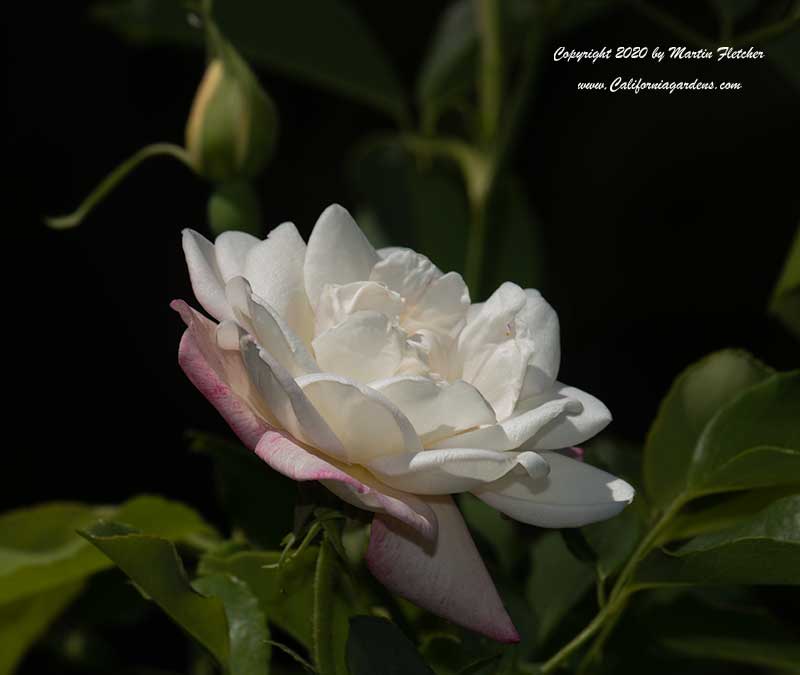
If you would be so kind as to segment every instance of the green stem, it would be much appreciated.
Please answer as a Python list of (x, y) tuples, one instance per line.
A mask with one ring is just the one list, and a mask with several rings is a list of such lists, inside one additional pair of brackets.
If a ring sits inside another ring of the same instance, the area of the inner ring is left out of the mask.
[(118, 166), (89, 194), (75, 211), (67, 215), (45, 219), (46, 224), (53, 229), (67, 229), (79, 225), (92, 210), (132, 171), (149, 158), (163, 155), (174, 157), (191, 169), (193, 168), (187, 152), (182, 147), (169, 143), (156, 143), (144, 147)]
[(540, 672), (544, 674), (551, 672), (557, 668), (561, 663), (597, 633), (602, 627), (607, 617), (611, 615), (612, 611), (612, 606), (608, 603), (580, 633), (543, 664), (540, 668)]
[(332, 609), (335, 563), (332, 547), (325, 536), (320, 544), (315, 571), (314, 582), (312, 630), (313, 638), (313, 654), (317, 672), (321, 675), (334, 675), (336, 671), (335, 664)]
[[(567, 658), (602, 630), (597, 647), (592, 649), (586, 658), (592, 658), (599, 652), (614, 626), (624, 610), (631, 592), (627, 585), (639, 564), (654, 546), (659, 544), (661, 537), (673, 518), (687, 501), (682, 497), (678, 497), (666, 509), (628, 560), (608, 596), (606, 604), (583, 630), (552, 657), (541, 666), (541, 673), (550, 673)], [(611, 624), (611, 628), (605, 629), (606, 620)]]
[(486, 217), (487, 210), (485, 200), (481, 199), (478, 203), (471, 204), (470, 211), (471, 221), (468, 233), (465, 267), (465, 280), (473, 296), (473, 300), (477, 300), (480, 296), (480, 292), (482, 277), (483, 256), (485, 251), (487, 226)]
[(478, 29), (481, 44), (478, 79), (481, 131), (481, 138), (485, 144), (490, 144), (495, 138), (499, 122), (503, 90), (503, 70), (501, 40), (500, 0), (476, 0), (477, 4)]

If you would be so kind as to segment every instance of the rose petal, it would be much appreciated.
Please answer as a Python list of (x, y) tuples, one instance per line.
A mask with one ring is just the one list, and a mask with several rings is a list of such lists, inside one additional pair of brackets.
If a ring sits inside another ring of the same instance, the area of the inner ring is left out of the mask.
[(510, 643), (518, 642), (519, 638), (457, 508), (451, 497), (429, 497), (427, 502), (435, 513), (439, 524), (438, 536), (434, 542), (424, 542), (414, 531), (393, 519), (377, 514), (373, 521), (366, 560), (371, 573), (391, 591), (444, 618), (501, 642)]
[[(582, 408), (580, 402), (554, 392), (527, 401), (531, 409), (522, 409), (516, 414), (502, 422), (477, 429), (444, 439), (431, 445), (432, 448), (475, 447), (500, 451), (513, 450), (521, 447), (529, 440), (544, 429), (548, 429), (567, 414), (579, 414)], [(537, 449), (538, 445), (534, 444), (523, 449)]]
[(427, 257), (407, 248), (396, 248), (392, 249), (381, 249), (379, 253), (389, 252), (374, 266), (370, 274), (370, 279), (384, 285), (404, 298), (409, 307), (415, 305), (432, 282), (442, 277), (442, 273)]
[(232, 277), (245, 275), (245, 263), (247, 256), (251, 249), (260, 244), (260, 240), (248, 233), (237, 231), (228, 231), (219, 235), (214, 242), (215, 254), (223, 283), (227, 283)]
[(266, 239), (250, 250), (245, 263), (244, 275), (250, 283), (255, 294), (264, 300), (282, 317), (296, 335), (308, 345), (312, 339), (314, 326), (313, 314), (306, 295), (303, 271), (307, 252), (306, 246), (294, 225), (287, 222), (272, 230)]
[(348, 454), (340, 440), (286, 369), (266, 350), (258, 346), (248, 335), (241, 340), (241, 355), (251, 382), (283, 429), (299, 440), (315, 447), (334, 457), (346, 459)]
[[(219, 412), (246, 446), (253, 449), (260, 438), (269, 427), (252, 409), (259, 404), (248, 393), (252, 388), (238, 352), (223, 351), (217, 348), (215, 336), (216, 325), (191, 308), (183, 300), (174, 300), (170, 306), (180, 314), (187, 326), (179, 347), (178, 361), (188, 378)], [(269, 414), (262, 410), (261, 417), (265, 417)]]
[(312, 344), (318, 363), (323, 370), (334, 372), (344, 377), (363, 383), (393, 375), (397, 372), (410, 350), (406, 343), (406, 334), (391, 323), (384, 314), (374, 311), (359, 311), (315, 338)]
[(559, 367), (560, 354), (557, 315), (536, 290), (529, 289), (525, 291), (513, 283), (503, 283), (478, 311), (468, 311), (469, 318), (459, 337), (458, 349), (463, 365), (462, 378), (476, 386), (493, 406), (500, 421), (510, 416), (523, 390), (526, 395), (546, 391), (554, 380)]
[(319, 368), (303, 342), (276, 311), (264, 301), (254, 295), (247, 280), (242, 277), (235, 277), (226, 284), (226, 295), (238, 321), (246, 330), (256, 337), (258, 343), (270, 353), (293, 377), (314, 372), (319, 372)]
[(549, 466), (542, 456), (533, 452), (497, 452), (488, 450), (460, 449), (424, 450), (420, 452), (380, 457), (365, 463), (366, 467), (384, 483), (402, 491), (422, 495), (432, 495), (453, 494), (472, 490), (483, 484), (495, 481), (515, 470), (529, 477), (540, 477), (548, 474)]
[(383, 285), (373, 281), (366, 281), (340, 285), (326, 285), (323, 289), (315, 313), (315, 334), (318, 335), (337, 325), (357, 312), (369, 310), (377, 311), (385, 315), (393, 322), (398, 322), (401, 314), (404, 310), (404, 302), (400, 295)]
[[(527, 450), (553, 450), (578, 445), (593, 437), (608, 425), (612, 419), (610, 411), (599, 399), (579, 389), (557, 382), (550, 393), (541, 396), (555, 395), (579, 404), (579, 409), (577, 413), (570, 410), (524, 442), (519, 448)], [(520, 402), (517, 409), (523, 412), (529, 404), (541, 397)]]
[[(428, 540), (437, 537), (437, 517), (427, 503), (413, 495), (399, 493), (386, 486), (378, 486), (373, 478), (370, 485), (331, 463), (307, 451), (282, 434), (269, 430), (262, 436), (254, 451), (274, 469), (296, 481), (318, 480), (334, 493), (355, 506), (390, 516), (407, 525)], [(356, 474), (358, 467), (348, 467), (348, 471)]]
[[(378, 391), (395, 404), (408, 418), (425, 446), (473, 427), (496, 423), (494, 411), (476, 388), (466, 382), (438, 383), (424, 377), (399, 376), (368, 383), (370, 387)], [(462, 445), (459, 447), (484, 447)]]
[(617, 514), (633, 499), (634, 489), (625, 481), (594, 467), (555, 452), (542, 453), (551, 467), (548, 477), (537, 479), (511, 474), (495, 482), (473, 490), (473, 494), (494, 508), (521, 522), (544, 527), (577, 527), (607, 519)]
[(184, 229), (182, 235), (182, 244), (193, 290), (198, 301), (207, 312), (220, 321), (234, 318), (225, 296), (221, 273), (217, 261), (214, 245), (200, 234), (190, 229)]
[(539, 291), (532, 289), (525, 289), (527, 300), (525, 308), (517, 317), (517, 322), (524, 322), (534, 344), (534, 349), (526, 370), (520, 394), (520, 400), (548, 391), (555, 381), (560, 365), (560, 332), (558, 316), (553, 308), (541, 295)]
[(345, 454), (335, 456), (345, 462), (361, 462), (386, 454), (414, 452), (422, 449), (421, 443), (410, 422), (395, 405), (376, 391), (358, 383), (326, 372), (298, 377), (297, 383), (317, 411), (341, 441)]
[(431, 282), (424, 291), (416, 303), (410, 305), (403, 319), (403, 326), (410, 333), (425, 328), (454, 339), (463, 326), (470, 303), (469, 294), (465, 282), (458, 273), (450, 272)]
[(339, 205), (334, 204), (325, 209), (317, 221), (309, 239), (304, 268), (305, 287), (312, 309), (316, 307), (325, 284), (347, 284), (352, 282), (368, 280), (372, 269), (380, 258), (348, 212)]

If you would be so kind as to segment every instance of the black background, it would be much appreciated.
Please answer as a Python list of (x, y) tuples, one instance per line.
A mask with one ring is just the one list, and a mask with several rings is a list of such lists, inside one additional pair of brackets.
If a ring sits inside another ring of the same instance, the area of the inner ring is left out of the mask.
[[(185, 500), (218, 521), (208, 463), (188, 453), (182, 433), (188, 427), (225, 431), (224, 424), (180, 372), (175, 358), (182, 323), (167, 307), (172, 298), (192, 299), (180, 247), (180, 229), (188, 226), (204, 231), (207, 186), (176, 162), (158, 158), (140, 169), (78, 229), (59, 233), (44, 228), (40, 216), (70, 211), (109, 169), (144, 144), (159, 140), (181, 141), (187, 111), (203, 69), (203, 54), (178, 48), (134, 48), (91, 22), (82, 3), (14, 4), (7, 30), (7, 129), (4, 251), (6, 312), (7, 430), (0, 497), (4, 508), (56, 499), (116, 503), (136, 493), (154, 492)], [(682, 368), (709, 351), (730, 346), (744, 347), (781, 370), (799, 365), (797, 345), (779, 323), (766, 315), (767, 299), (800, 218), (798, 90), (767, 61), (570, 65), (549, 60), (514, 152), (514, 164), (540, 220), (546, 272), (541, 289), (560, 314), (564, 354), (561, 379), (592, 392), (608, 404), (616, 419), (608, 431), (633, 441), (640, 441), (671, 381)], [(352, 208), (358, 197), (345, 169), (351, 147), (364, 133), (390, 128), (389, 120), (355, 103), (269, 73), (261, 74), (282, 115), (279, 151), (260, 183), (267, 227), (292, 219), (306, 237), (320, 211), (334, 200)], [(434, 3), (362, 3), (362, 12), (410, 89), (441, 6)], [(668, 46), (678, 41), (629, 11), (619, 11), (553, 43), (580, 48), (622, 45)], [(741, 80), (742, 91), (622, 94), (576, 92), (579, 79), (609, 79), (619, 73), (661, 79)]]

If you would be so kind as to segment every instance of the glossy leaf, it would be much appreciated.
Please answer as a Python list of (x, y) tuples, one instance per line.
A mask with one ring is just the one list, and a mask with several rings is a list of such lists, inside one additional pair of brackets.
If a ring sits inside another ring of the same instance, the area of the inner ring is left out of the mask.
[(107, 523), (101, 523), (85, 530), (81, 534), (127, 574), (144, 593), (157, 604), (181, 627), (207, 649), (224, 666), (228, 665), (230, 656), (227, 619), (223, 602), (216, 598), (204, 597), (193, 589), (187, 577), (181, 560), (173, 544), (167, 540), (134, 532), (130, 528)]
[[(800, 338), (800, 226), (796, 234), (779, 279), (773, 292), (770, 304), (770, 311), (781, 319), (787, 327), (794, 333), (796, 337)], [(795, 37), (794, 41), (796, 45), (800, 44), (800, 40)], [(798, 75), (798, 83), (800, 86), (800, 75)], [(798, 60), (795, 59), (795, 67)]]
[(800, 585), (800, 493), (776, 501), (752, 517), (728, 529), (695, 537), (677, 549), (669, 551), (655, 551), (642, 563), (633, 585), (638, 588), (667, 585), (768, 584)]
[(196, 512), (181, 504), (153, 496), (142, 496), (130, 500), (119, 507), (94, 507), (73, 503), (53, 503), (15, 510), (0, 516), (0, 604), (78, 580), (111, 566), (111, 562), (75, 533), (100, 518), (113, 518), (147, 533), (175, 540), (190, 541), (198, 537), (205, 539), (215, 534)]
[(9, 675), (14, 672), (16, 666), (27, 650), (46, 630), (53, 620), (67, 607), (83, 588), (82, 582), (74, 581), (61, 586), (51, 588), (43, 592), (0, 605), (0, 659), (0, 675)]
[(684, 491), (694, 459), (696, 448), (707, 425), (718, 411), (747, 389), (769, 377), (771, 370), (744, 352), (729, 350), (712, 354), (689, 368), (678, 377), (662, 403), (655, 421), (649, 431), (644, 450), (644, 480), (648, 496), (658, 508), (664, 508)]
[[(367, 26), (348, 4), (339, 0), (298, 0), (291, 2), (272, 0), (229, 0), (214, 4), (214, 16), (222, 32), (250, 62), (347, 96), (381, 110), (399, 120), (406, 115), (405, 95), (392, 65)], [(125, 38), (142, 43), (172, 43), (202, 45), (202, 32), (189, 30), (187, 13), (181, 0), (124, 0), (97, 4), (94, 15)]]
[(575, 558), (569, 550), (558, 532), (546, 532), (531, 547), (531, 573), (526, 586), (526, 594), (529, 604), (534, 610), (537, 621), (537, 643), (544, 643), (568, 612), (573, 609), (594, 584), (595, 574), (593, 566)]
[(769, 488), (759, 489), (728, 495), (721, 501), (711, 506), (695, 509), (678, 515), (674, 520), (663, 540), (674, 540), (685, 539), (727, 528), (735, 525), (742, 520), (760, 511), (777, 499), (800, 492), (800, 484)]
[(217, 574), (196, 579), (191, 585), (204, 596), (219, 598), (223, 603), (227, 620), (230, 651), (229, 668), (230, 675), (268, 675), (271, 653), (270, 637), (266, 619), (257, 599), (243, 581), (229, 575)]
[(748, 390), (720, 411), (706, 428), (695, 449), (689, 477), (689, 490), (696, 494), (800, 483), (800, 426), (798, 419), (800, 408), (800, 371), (776, 375)]
[(377, 673), (384, 675), (433, 675), (433, 671), (429, 668), (408, 638), (392, 623), (384, 619), (368, 616), (358, 616), (351, 619), (349, 636), (347, 642), (347, 661), (351, 675), (373, 675)]
[(244, 581), (258, 600), (261, 609), (269, 621), (284, 630), (308, 649), (312, 642), (312, 628), (310, 618), (313, 605), (313, 579), (317, 551), (316, 547), (309, 547), (294, 558), (284, 563), (280, 568), (270, 567), (277, 564), (281, 553), (268, 551), (239, 552), (228, 556), (207, 555), (201, 561), (199, 572), (203, 575), (222, 573), (231, 575)]

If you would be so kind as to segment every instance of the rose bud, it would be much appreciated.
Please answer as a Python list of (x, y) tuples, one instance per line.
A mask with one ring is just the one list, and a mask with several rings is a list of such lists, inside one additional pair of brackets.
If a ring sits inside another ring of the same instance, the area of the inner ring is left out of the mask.
[(260, 172), (272, 155), (277, 134), (277, 112), (274, 104), (259, 84), (257, 79), (246, 63), (229, 44), (223, 43), (209, 62), (193, 102), (186, 128), (186, 145), (194, 170), (213, 182), (225, 182), (252, 177)]

